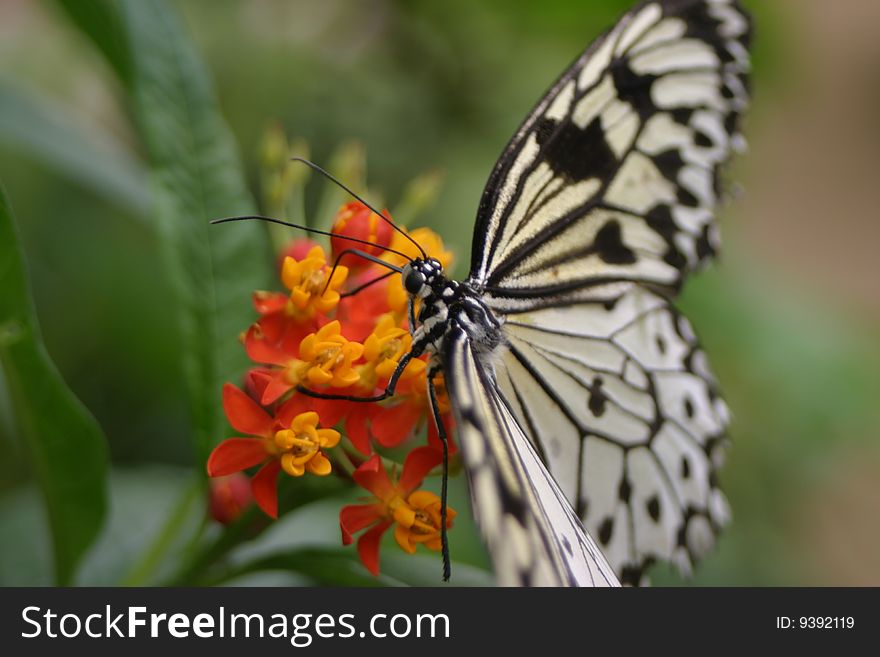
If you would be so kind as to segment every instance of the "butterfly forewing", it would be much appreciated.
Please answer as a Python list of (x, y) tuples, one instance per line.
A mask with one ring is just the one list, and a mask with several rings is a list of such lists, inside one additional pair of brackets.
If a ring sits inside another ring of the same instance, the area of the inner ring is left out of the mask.
[(738, 131), (740, 114), (747, 103), (749, 21), (731, 0), (669, 0), (644, 3), (626, 15), (614, 28), (599, 38), (563, 75), (532, 112), (507, 147), (491, 175), (480, 204), (473, 248), (471, 281), (497, 298), (543, 297), (574, 292), (612, 280), (634, 281), (671, 289), (679, 287), (685, 275), (713, 254), (718, 243), (712, 214), (719, 197), (719, 168), (743, 141)]

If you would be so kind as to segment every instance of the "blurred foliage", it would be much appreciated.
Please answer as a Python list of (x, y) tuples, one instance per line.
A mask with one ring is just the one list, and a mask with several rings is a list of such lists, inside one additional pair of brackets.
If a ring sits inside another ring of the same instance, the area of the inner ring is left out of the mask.
[[(465, 271), (475, 208), (494, 159), (539, 95), (588, 42), (631, 4), (629, 0), (543, 3), (314, 0), (241, 2), (17, 2), (0, 6), (0, 172), (17, 211), (18, 227), (46, 349), (69, 387), (99, 421), (110, 453), (109, 517), (74, 581), (81, 584), (242, 583), (430, 584), (439, 579), (439, 560), (423, 555), (416, 559), (385, 551), (382, 580), (369, 579), (351, 550), (340, 550), (335, 512), (346, 493), (329, 483), (283, 482), (282, 506), (290, 511), (273, 526), (253, 513), (224, 529), (205, 520), (204, 453), (228, 434), (220, 423), (220, 379), (234, 377), (244, 362), (235, 337), (250, 321), (249, 290), (265, 287), (273, 264), (265, 234), (240, 225), (209, 231), (206, 220), (253, 210), (252, 193), (264, 194), (261, 155), (266, 128), (274, 122), (310, 148), (310, 157), (353, 180), (370, 180), (369, 197), (439, 230), (456, 250), (459, 276)], [(769, 263), (757, 262), (737, 235), (735, 203), (726, 216), (727, 260), (688, 285), (682, 300), (704, 342), (735, 415), (732, 452), (722, 476), (736, 519), (692, 581), (701, 584), (853, 584), (824, 563), (812, 526), (841, 528), (848, 535), (867, 521), (844, 506), (821, 508), (834, 519), (816, 517), (813, 502), (844, 486), (852, 463), (879, 463), (880, 330), (873, 318), (785, 282)], [(54, 558), (60, 581), (68, 580), (99, 519), (98, 510), (57, 511), (20, 419), (34, 399), (22, 399), (14, 371), (5, 362), (0, 390), (0, 533), (0, 584), (51, 584)], [(755, 124), (761, 121), (762, 103), (783, 91), (799, 70), (788, 54), (789, 22), (776, 3), (747, 2), (757, 15)], [(461, 584), (484, 583), (486, 560), (470, 518), (462, 513), (451, 536)], [(286, 214), (321, 224), (344, 198), (322, 181), (312, 180), (302, 198), (280, 200)], [(57, 379), (57, 421), (66, 427), (46, 437), (97, 436)], [(80, 534), (66, 539), (56, 520), (58, 512), (80, 524)], [(468, 508), (462, 476), (450, 491), (452, 507)], [(861, 573), (858, 583), (880, 583), (880, 564)], [(69, 469), (84, 476), (91, 466), (76, 456)], [(736, 168), (741, 179), (756, 165), (746, 157)], [(658, 582), (680, 584), (677, 574), (663, 572)], [(40, 368), (54, 371), (43, 355)], [(425, 174), (406, 189), (415, 172)]]

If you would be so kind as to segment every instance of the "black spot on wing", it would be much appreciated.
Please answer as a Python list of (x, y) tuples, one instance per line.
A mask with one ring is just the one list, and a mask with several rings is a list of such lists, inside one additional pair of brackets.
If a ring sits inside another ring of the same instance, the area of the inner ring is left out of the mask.
[(681, 168), (685, 165), (678, 148), (672, 148), (657, 154), (653, 156), (654, 161), (665, 178), (676, 184), (678, 183), (678, 176)]
[(543, 151), (543, 158), (555, 173), (573, 181), (580, 181), (594, 178), (607, 179), (613, 174), (618, 165), (617, 158), (608, 144), (599, 117), (582, 129), (570, 121), (560, 123), (545, 117), (538, 122), (535, 129), (536, 138)]
[(694, 141), (695, 145), (705, 148), (711, 148), (713, 145), (711, 138), (703, 132), (697, 129), (694, 133)]
[(569, 556), (573, 556), (574, 552), (570, 542), (566, 536), (562, 535), (560, 537), (562, 544)]
[(632, 489), (631, 485), (625, 475), (621, 482), (618, 491), (618, 497), (621, 502), (628, 504), (630, 500)]
[(730, 112), (724, 119), (724, 126), (725, 130), (730, 137), (738, 133), (739, 123), (740, 118), (738, 113), (734, 112)]
[(688, 190), (682, 186), (679, 186), (677, 190), (677, 201), (683, 206), (693, 208), (698, 208), (699, 202), (696, 196)]
[(614, 518), (608, 515), (602, 522), (599, 528), (598, 535), (598, 539), (603, 546), (607, 546), (611, 540), (614, 524)]
[(647, 501), (646, 506), (649, 515), (654, 522), (658, 522), (660, 518), (661, 508), (659, 499), (655, 494)]
[(655, 336), (655, 341), (658, 351), (661, 355), (665, 355), (666, 351), (666, 340), (660, 335)]
[(690, 419), (693, 419), (695, 410), (692, 400), (687, 396), (685, 396), (684, 401), (684, 408), (686, 416)]
[(651, 98), (651, 87), (657, 76), (651, 75), (639, 75), (632, 70), (627, 59), (615, 59), (610, 67), (613, 82), (619, 98), (632, 106), (643, 121), (650, 117), (657, 110)]
[(681, 462), (681, 475), (682, 479), (686, 480), (690, 478), (691, 471), (689, 462), (687, 457), (683, 456)]
[(620, 580), (621, 584), (625, 586), (639, 586), (647, 582), (646, 577), (646, 572), (656, 561), (655, 556), (644, 556), (640, 563), (627, 563), (622, 566)]
[(650, 209), (644, 216), (645, 221), (649, 227), (660, 235), (667, 244), (667, 250), (664, 256), (664, 262), (682, 271), (687, 265), (687, 259), (676, 245), (675, 238), (679, 230), (672, 216), (670, 207), (666, 204), (660, 204)]
[(621, 227), (620, 222), (616, 220), (609, 220), (596, 234), (593, 247), (603, 261), (609, 264), (632, 264), (636, 262), (636, 258), (634, 252), (623, 243)]
[(677, 108), (670, 111), (670, 115), (674, 121), (680, 125), (688, 126), (694, 113), (694, 109), (689, 107), (684, 107), (680, 108)]
[(698, 259), (701, 260), (714, 256), (716, 251), (710, 239), (709, 226), (704, 226), (700, 236), (696, 241), (696, 250)]
[(594, 417), (601, 417), (605, 412), (608, 399), (607, 395), (602, 390), (602, 378), (597, 376), (593, 379), (592, 384), (588, 387), (589, 393), (588, 408)]

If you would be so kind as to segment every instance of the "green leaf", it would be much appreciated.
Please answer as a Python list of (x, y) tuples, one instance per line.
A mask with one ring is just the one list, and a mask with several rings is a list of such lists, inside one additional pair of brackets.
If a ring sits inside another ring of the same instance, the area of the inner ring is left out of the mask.
[(58, 0), (58, 3), (80, 30), (91, 39), (102, 53), (109, 64), (124, 83), (130, 83), (132, 75), (132, 60), (120, 14), (113, 3), (102, 0)]
[[(110, 500), (108, 517), (100, 536), (82, 564), (75, 583), (88, 586), (152, 585), (179, 566), (190, 538), (205, 516), (207, 497), (203, 491), (196, 492), (192, 470), (183, 467), (150, 465), (131, 468), (114, 468), (109, 475)], [(178, 525), (179, 531), (168, 532), (171, 524)]]
[(21, 154), (38, 160), (58, 173), (90, 189), (103, 197), (124, 207), (133, 209), (140, 215), (145, 215), (152, 205), (145, 168), (126, 149), (107, 134), (78, 123), (54, 107), (52, 101), (31, 90), (26, 90), (5, 80), (0, 80), (0, 140)]
[[(222, 382), (239, 380), (246, 366), (245, 356), (236, 336), (254, 320), (249, 300), (252, 291), (268, 286), (273, 264), (265, 229), (249, 222), (230, 226), (210, 226), (210, 219), (253, 212), (254, 204), (247, 190), (236, 147), (229, 130), (219, 112), (208, 73), (174, 12), (162, 0), (123, 0), (117, 3), (65, 2), (62, 6), (106, 54), (125, 48), (126, 67), (115, 66), (120, 71), (134, 111), (137, 126), (147, 149), (153, 173), (157, 216), (167, 271), (175, 296), (169, 307), (169, 324), (178, 319), (183, 360), (182, 367), (187, 384), (198, 460), (204, 464), (212, 446), (225, 436), (220, 400)], [(83, 18), (83, 12), (94, 12), (93, 3), (102, 5), (100, 20)]]
[(0, 360), (7, 383), (18, 430), (25, 445), (45, 502), (53, 543), (55, 579), (58, 584), (70, 584), (78, 563), (100, 529), (105, 513), (106, 444), (98, 424), (67, 387), (47, 353), (42, 341), (27, 282), (13, 217), (4, 192), (0, 189), (0, 329)]

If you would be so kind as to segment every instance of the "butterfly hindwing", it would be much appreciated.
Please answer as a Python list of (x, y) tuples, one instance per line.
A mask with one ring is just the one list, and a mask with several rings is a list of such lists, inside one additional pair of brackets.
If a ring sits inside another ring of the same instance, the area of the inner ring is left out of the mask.
[(728, 412), (689, 324), (662, 296), (633, 285), (626, 294), (607, 300), (509, 314), (504, 328), (509, 347), (495, 366), (500, 389), (574, 508), (624, 583), (639, 583), (652, 560), (672, 561), (685, 572), (713, 545), (716, 531), (727, 521), (729, 513), (724, 496), (717, 487), (715, 474), (723, 459)]
[(460, 329), (453, 328), (446, 338), (444, 373), (447, 389), (454, 402), (456, 429), (468, 475), (474, 514), (492, 559), (498, 583), (507, 586), (602, 586), (617, 585), (617, 580), (601, 551), (584, 531), (580, 521), (496, 388), (493, 378), (484, 370), (481, 357), (474, 350), (469, 337)]
[(636, 7), (600, 38), (568, 69), (534, 109), (508, 145), (488, 181), (479, 208), (472, 255), (471, 282), (494, 298), (496, 307), (503, 311), (516, 299), (564, 295), (611, 281), (634, 281), (676, 290), (686, 275), (714, 254), (717, 243), (713, 212), (719, 196), (719, 168), (743, 142), (738, 130), (740, 115), (747, 103), (749, 22), (735, 0), (655, 0)]

